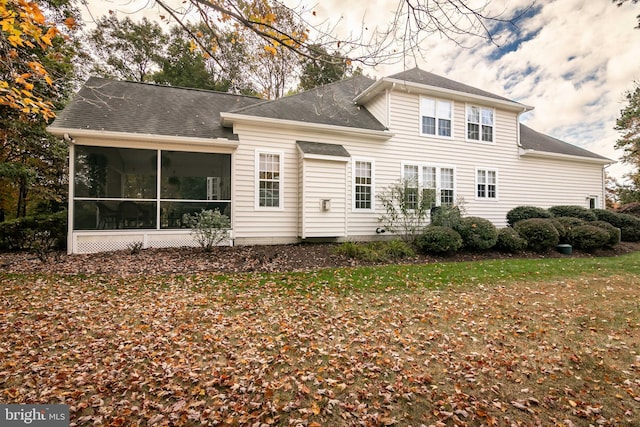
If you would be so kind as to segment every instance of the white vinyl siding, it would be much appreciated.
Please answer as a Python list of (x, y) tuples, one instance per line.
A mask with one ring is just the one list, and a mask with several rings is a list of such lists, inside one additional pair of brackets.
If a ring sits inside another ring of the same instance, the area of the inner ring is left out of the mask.
[(497, 200), (498, 196), (498, 171), (491, 169), (486, 169), (476, 168), (476, 199), (481, 200)]
[(420, 132), (422, 135), (433, 136), (448, 138), (452, 138), (453, 122), (453, 103), (449, 101), (425, 97), (420, 97)]

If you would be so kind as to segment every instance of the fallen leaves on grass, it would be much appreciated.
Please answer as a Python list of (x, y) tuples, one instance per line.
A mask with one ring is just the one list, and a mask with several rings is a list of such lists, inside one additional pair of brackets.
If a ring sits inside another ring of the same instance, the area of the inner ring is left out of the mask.
[(517, 283), (506, 286), (469, 286), (433, 291), (416, 286), (409, 289), (351, 289), (348, 284), (314, 284), (312, 275), (245, 275), (223, 276), (198, 274), (118, 278), (111, 276), (1, 276), (0, 317), (0, 400), (6, 403), (69, 403), (72, 425), (302, 425), (437, 425), (634, 425), (640, 421), (640, 309), (637, 298), (640, 281), (634, 277), (595, 278), (549, 283)]

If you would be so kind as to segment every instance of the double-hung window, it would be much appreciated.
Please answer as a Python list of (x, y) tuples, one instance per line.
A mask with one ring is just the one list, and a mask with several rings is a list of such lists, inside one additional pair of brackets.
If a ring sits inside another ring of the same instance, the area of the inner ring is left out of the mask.
[[(407, 182), (407, 187), (406, 202), (409, 209), (415, 209), (419, 203), (418, 196), (418, 191), (422, 191), (422, 203), (428, 203), (429, 207), (445, 205), (453, 205), (455, 201), (455, 173), (454, 168), (426, 165), (406, 162), (403, 166), (403, 177)], [(410, 186), (415, 185), (415, 189)]]
[(353, 190), (354, 197), (353, 202), (354, 209), (361, 210), (371, 210), (373, 207), (373, 177), (374, 169), (373, 161), (365, 160), (355, 160), (353, 168), (354, 185)]
[(468, 105), (467, 108), (467, 139), (470, 140), (486, 142), (494, 142), (494, 110), (492, 109), (483, 107)]
[(497, 199), (497, 171), (489, 169), (476, 169), (476, 199), (490, 199), (494, 200)]
[(256, 152), (257, 176), (257, 196), (256, 205), (260, 208), (282, 208), (282, 180), (283, 156), (281, 153), (267, 152)]
[(421, 134), (450, 138), (452, 135), (452, 111), (453, 107), (452, 102), (424, 97), (420, 97), (421, 121)]

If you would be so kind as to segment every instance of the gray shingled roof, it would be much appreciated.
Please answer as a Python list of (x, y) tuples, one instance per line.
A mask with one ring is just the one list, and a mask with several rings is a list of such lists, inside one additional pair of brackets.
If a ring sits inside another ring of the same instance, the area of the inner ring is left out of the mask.
[(364, 76), (357, 76), (297, 94), (240, 109), (234, 113), (245, 115), (318, 124), (348, 127), (379, 131), (387, 130), (385, 126), (378, 121), (366, 108), (356, 105), (352, 100), (375, 81)]
[(303, 153), (308, 154), (322, 155), (326, 156), (345, 157), (350, 157), (350, 153), (341, 145), (337, 144), (322, 143), (305, 141), (297, 141), (297, 144), (300, 148)]
[(524, 149), (561, 154), (591, 158), (605, 160), (611, 160), (607, 158), (594, 153), (587, 150), (536, 131), (520, 123), (520, 144)]
[(171, 87), (132, 82), (120, 81), (91, 77), (65, 109), (60, 112), (50, 128), (76, 129), (156, 135), (205, 138), (220, 138), (237, 139), (230, 128), (223, 128), (220, 124), (220, 112), (233, 110), (261, 102), (258, 98), (248, 97), (203, 90)]
[(442, 88), (464, 93), (476, 95), (506, 101), (515, 102), (509, 99), (480, 89), (419, 69), (418, 67), (389, 76), (388, 78)]

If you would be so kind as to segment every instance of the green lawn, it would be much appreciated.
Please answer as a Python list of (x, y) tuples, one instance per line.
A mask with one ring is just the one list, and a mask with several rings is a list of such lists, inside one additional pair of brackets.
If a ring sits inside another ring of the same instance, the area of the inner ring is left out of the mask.
[(302, 273), (220, 275), (216, 274), (171, 275), (130, 278), (115, 277), (0, 274), (0, 403), (68, 403), (74, 425), (415, 425), (640, 425), (640, 253), (613, 258), (562, 258), (333, 269)]

